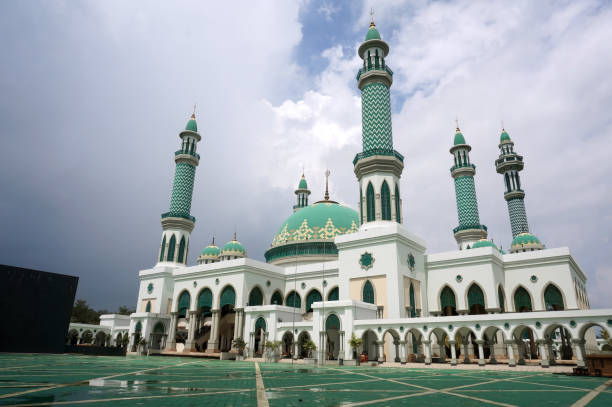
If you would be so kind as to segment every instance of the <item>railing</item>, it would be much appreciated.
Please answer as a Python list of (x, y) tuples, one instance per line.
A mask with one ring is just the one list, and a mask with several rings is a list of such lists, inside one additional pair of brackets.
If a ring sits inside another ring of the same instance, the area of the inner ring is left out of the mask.
[(475, 165), (470, 163), (471, 164), (467, 164), (455, 165), (449, 169), (451, 173), (455, 170), (459, 168), (467, 168), (472, 167), (470, 168), (476, 169), (476, 167)]
[(518, 161), (522, 162), (523, 161), (523, 157), (521, 156), (516, 155), (512, 156), (509, 156), (503, 157), (497, 160), (496, 161), (496, 165), (498, 165), (504, 162), (514, 161)]
[(184, 154), (186, 155), (190, 155), (195, 157), (199, 160), (200, 159), (200, 155), (194, 152), (191, 152), (183, 150), (179, 150), (175, 152), (175, 156)]
[(487, 231), (487, 227), (485, 225), (481, 225), (477, 224), (479, 225), (465, 225), (461, 226), (461, 225), (453, 229), (453, 234), (457, 233), (458, 231), (465, 230), (474, 229), (478, 229), (482, 230)]
[(392, 78), (393, 76), (393, 71), (386, 65), (383, 67), (378, 66), (374, 66), (367, 68), (360, 68), (357, 74), (356, 79), (359, 80), (360, 76), (366, 72), (373, 71), (373, 70), (380, 71), (386, 71)]
[(191, 221), (195, 223), (196, 220), (195, 217), (194, 217), (190, 215), (182, 215), (170, 212), (165, 212), (167, 213), (163, 213), (161, 216), (162, 219), (170, 217), (176, 217), (186, 219)]
[(404, 158), (401, 154), (394, 150), (375, 149), (357, 153), (353, 161), (353, 166), (361, 159), (369, 157), (378, 155), (385, 156), (392, 156), (397, 158), (403, 163)]

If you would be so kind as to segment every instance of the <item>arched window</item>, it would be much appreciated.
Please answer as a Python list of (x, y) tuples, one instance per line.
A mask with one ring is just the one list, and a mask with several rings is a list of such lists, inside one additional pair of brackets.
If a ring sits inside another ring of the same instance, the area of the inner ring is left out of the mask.
[(498, 286), (498, 295), (499, 305), (502, 313), (505, 312), (505, 300), (503, 291), (501, 286), (502, 285)]
[(558, 288), (552, 284), (549, 284), (546, 288), (544, 293), (545, 305), (546, 310), (555, 311), (560, 310), (564, 310), (564, 304), (562, 295)]
[(140, 333), (142, 330), (142, 325), (141, 321), (138, 321), (136, 324), (135, 329), (135, 333)]
[(151, 312), (151, 301), (147, 301), (146, 308), (145, 307), (145, 312)]
[(529, 294), (525, 288), (520, 287), (515, 291), (514, 298), (515, 312), (532, 312), (532, 305), (531, 298)]
[(373, 304), (375, 303), (374, 290), (372, 284), (369, 280), (367, 280), (364, 285), (362, 293), (362, 301), (368, 303)]
[(228, 286), (226, 287), (225, 287), (221, 294), (220, 301), (220, 306), (221, 308), (226, 305), (236, 306), (235, 305), (235, 292), (233, 288), (234, 287)]
[(296, 292), (292, 291), (288, 294), (285, 305), (288, 306), (296, 308), (301, 308), (301, 299), (300, 295)]
[(178, 257), (177, 262), (182, 263), (183, 263), (185, 248), (185, 237), (183, 236), (182, 235), (181, 240), (179, 246)]
[(410, 283), (409, 292), (410, 313), (410, 318), (414, 318), (416, 317), (415, 300), (414, 287), (412, 283)]
[(330, 314), (327, 319), (325, 324), (326, 330), (334, 329), (339, 331), (340, 327), (340, 321), (336, 314)]
[(456, 310), (456, 299), (454, 293), (450, 287), (446, 286), (442, 291), (440, 295), (440, 300), (442, 315), (447, 316), (457, 315)]
[(251, 291), (249, 295), (249, 306), (256, 306), (263, 305), (263, 294), (259, 288), (258, 287), (254, 287)]
[(190, 307), (190, 295), (187, 291), (183, 291), (179, 297), (177, 309), (179, 314), (179, 317), (185, 317)]
[(383, 181), (381, 188), (381, 202), (382, 220), (391, 220), (391, 212), (390, 191), (387, 182)]
[(519, 174), (517, 171), (515, 174), (515, 180), (517, 189), (521, 189), (520, 183), (520, 179)]
[(375, 198), (374, 191), (373, 187), (371, 183), (369, 183), (366, 190), (366, 197), (367, 221), (374, 221), (375, 219)]
[(167, 261), (174, 261), (175, 248), (176, 244), (176, 239), (174, 234), (173, 234), (170, 239), (168, 249), (168, 254)]
[(508, 173), (506, 173), (504, 174), (507, 190), (508, 192), (511, 191), (511, 187), (510, 180)]
[(165, 328), (163, 323), (161, 322), (157, 322), (154, 327), (153, 329), (153, 333), (158, 334), (162, 334), (165, 332)]
[(259, 317), (256, 321), (255, 325), (254, 332), (256, 332), (260, 329), (264, 331), (265, 333), (266, 329), (266, 323), (264, 318), (263, 317)]
[(165, 249), (166, 243), (166, 236), (164, 235), (162, 240), (160, 254), (159, 260), (160, 262), (164, 260)]
[(363, 223), (363, 195), (361, 185), (360, 188), (360, 222)]
[(396, 217), (396, 221), (401, 224), (401, 205), (399, 189), (397, 183), (395, 186), (395, 205)]
[(328, 297), (328, 301), (335, 301), (339, 300), (339, 289), (340, 288), (336, 287), (329, 292)]
[(316, 302), (322, 301), (322, 297), (320, 292), (318, 290), (314, 289), (308, 293), (306, 300), (306, 312), (312, 312), (312, 305), (315, 301)]
[(470, 287), (468, 291), (468, 306), (470, 315), (481, 314), (486, 314), (485, 308), (485, 304), (484, 295), (481, 289), (478, 285), (474, 283)]
[(279, 291), (275, 291), (272, 296), (271, 299), (271, 304), (279, 305), (283, 305), (283, 299), (282, 295)]
[(204, 288), (201, 292), (198, 297), (198, 304), (197, 308), (200, 312), (203, 317), (210, 316), (213, 302), (213, 296), (212, 291), (208, 288)]

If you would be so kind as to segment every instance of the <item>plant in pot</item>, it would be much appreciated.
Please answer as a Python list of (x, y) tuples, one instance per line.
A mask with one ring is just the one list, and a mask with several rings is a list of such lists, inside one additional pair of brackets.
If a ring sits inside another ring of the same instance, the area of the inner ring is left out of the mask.
[(140, 338), (140, 339), (138, 342), (138, 350), (140, 354), (143, 354), (147, 344), (147, 342), (144, 338)]
[(120, 343), (123, 348), (126, 348), (128, 345), (130, 340), (128, 335), (126, 334), (124, 334), (121, 338)]
[(355, 363), (359, 364), (358, 349), (362, 346), (363, 342), (362, 338), (360, 338), (356, 337), (354, 332), (353, 332), (348, 342), (353, 351), (353, 359), (357, 362)]
[(312, 358), (312, 352), (316, 350), (317, 348), (316, 344), (311, 340), (310, 339), (305, 343), (304, 348), (307, 350), (308, 354), (308, 358)]
[(238, 360), (243, 360), (244, 358), (244, 350), (246, 347), (246, 342), (242, 339), (244, 338), (240, 337), (234, 340), (234, 346), (238, 351), (237, 361)]
[(280, 347), (282, 343), (281, 341), (267, 341), (264, 346), (267, 352), (266, 351), (266, 356), (269, 361), (272, 361), (277, 362), (280, 357)]

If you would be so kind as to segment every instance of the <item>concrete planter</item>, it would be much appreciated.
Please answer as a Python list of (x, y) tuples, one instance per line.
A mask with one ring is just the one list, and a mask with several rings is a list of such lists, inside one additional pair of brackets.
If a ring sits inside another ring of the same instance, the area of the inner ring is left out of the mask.
[(358, 366), (360, 365), (360, 361), (357, 359), (350, 359), (348, 360), (344, 360), (343, 363), (344, 365), (349, 366)]
[(315, 358), (304, 358), (304, 364), (309, 364), (316, 365), (317, 363), (317, 359)]
[(238, 361), (244, 361), (245, 359), (245, 357), (241, 355), (237, 355), (235, 360)]
[(228, 352), (221, 352), (220, 356), (220, 360), (235, 360), (237, 356), (237, 354), (236, 353)]

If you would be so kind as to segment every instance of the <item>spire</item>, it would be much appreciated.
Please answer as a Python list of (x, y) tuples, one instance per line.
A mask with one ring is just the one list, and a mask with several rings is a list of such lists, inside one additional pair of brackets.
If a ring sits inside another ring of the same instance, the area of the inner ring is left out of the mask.
[(325, 172), (326, 182), (325, 192), (324, 199), (325, 201), (329, 201), (328, 181), (328, 179), (330, 174), (330, 170), (328, 168)]
[(237, 241), (237, 232), (235, 231), (234, 230), (233, 241)]

